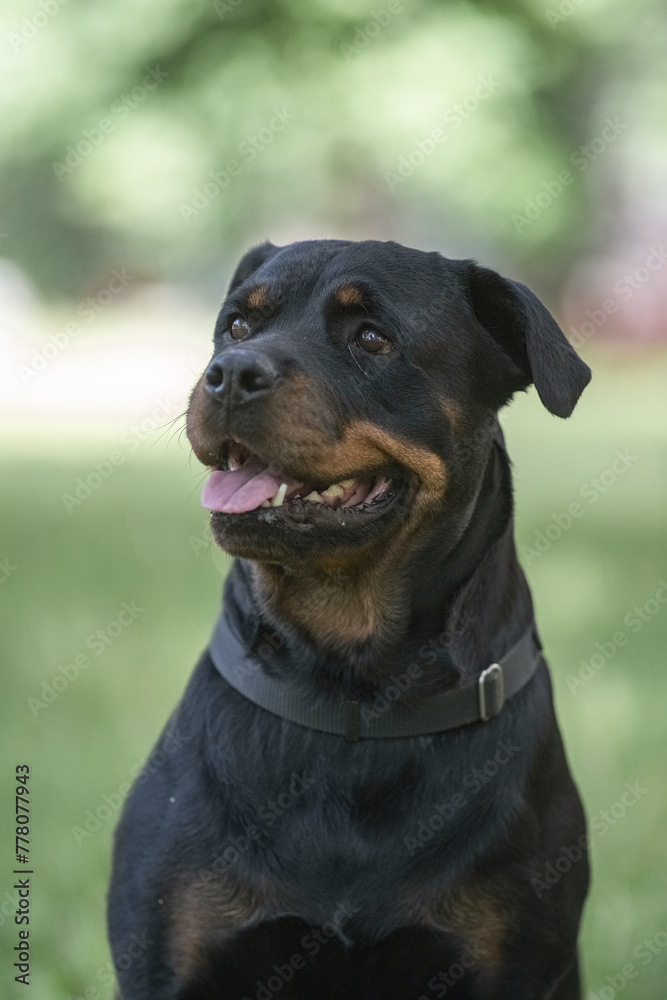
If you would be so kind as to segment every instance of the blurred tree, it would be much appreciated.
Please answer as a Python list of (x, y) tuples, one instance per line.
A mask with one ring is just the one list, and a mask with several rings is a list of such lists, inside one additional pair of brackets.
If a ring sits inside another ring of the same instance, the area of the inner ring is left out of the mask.
[[(4, 253), (19, 262), (49, 296), (77, 296), (119, 262), (140, 272), (220, 285), (221, 258), (256, 240), (322, 236), (395, 238), (455, 255), (478, 255), (535, 276), (543, 286), (557, 287), (570, 258), (610, 238), (608, 218), (587, 185), (589, 164), (576, 151), (598, 138), (609, 116), (624, 125), (621, 83), (659, 66), (666, 16), (659, 0), (641, 0), (631, 7), (615, 0), (542, 0), (460, 3), (443, 0), (214, 0), (142, 0), (35, 0), (29, 10), (18, 0), (7, 0), (1, 16), (7, 51), (1, 96), (0, 199)], [(609, 167), (594, 176), (613, 195), (614, 175)]]

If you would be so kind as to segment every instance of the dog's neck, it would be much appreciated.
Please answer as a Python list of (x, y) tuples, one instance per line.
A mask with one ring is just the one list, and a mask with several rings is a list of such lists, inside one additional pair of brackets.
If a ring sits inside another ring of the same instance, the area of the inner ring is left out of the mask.
[[(523, 577), (516, 561), (512, 533), (512, 503), (509, 459), (499, 442), (490, 445), (483, 474), (457, 521), (439, 523), (434, 531), (423, 532), (418, 544), (386, 546), (385, 551), (351, 568), (343, 562), (297, 570), (250, 563), (255, 598), (264, 622), (291, 644), (302, 648), (297, 660), (338, 663), (338, 679), (376, 684), (407, 657), (416, 656), (425, 643), (443, 653), (445, 662), (473, 662), (487, 651), (517, 599), (528, 603), (518, 617), (529, 622), (532, 612)], [(484, 600), (480, 600), (475, 583), (480, 563), (484, 562)]]

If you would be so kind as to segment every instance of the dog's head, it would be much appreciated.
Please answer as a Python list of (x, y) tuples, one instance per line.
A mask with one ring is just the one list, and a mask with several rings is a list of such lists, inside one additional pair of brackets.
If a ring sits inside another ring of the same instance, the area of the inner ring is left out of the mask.
[(201, 501), (212, 511), (212, 526), (217, 542), (230, 553), (264, 562), (293, 565), (305, 560), (358, 558), (415, 528), (430, 510), (454, 517), (469, 503), (482, 472), (498, 409), (516, 392), (534, 383), (544, 405), (557, 416), (568, 417), (591, 376), (547, 310), (528, 289), (470, 261), (456, 261), (391, 243), (326, 241), (299, 242), (282, 248), (267, 243), (250, 251), (238, 266), (216, 324), (213, 358), (193, 391), (187, 417), (187, 433), (197, 458), (212, 470)]

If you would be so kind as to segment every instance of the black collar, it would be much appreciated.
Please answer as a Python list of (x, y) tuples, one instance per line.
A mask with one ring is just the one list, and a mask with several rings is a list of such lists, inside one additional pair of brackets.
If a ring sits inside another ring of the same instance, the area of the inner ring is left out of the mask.
[[(254, 656), (232, 626), (224, 607), (215, 626), (209, 649), (212, 662), (225, 680), (242, 695), (263, 709), (299, 725), (324, 732), (344, 736), (348, 741), (363, 738), (405, 738), (441, 732), (479, 721), (487, 721), (499, 713), (508, 699), (514, 695), (531, 679), (542, 660), (540, 642), (533, 622), (518, 641), (495, 663), (486, 665), (472, 683), (432, 695), (421, 706), (410, 708), (385, 697), (381, 705), (328, 697), (326, 701), (309, 698), (282, 677), (271, 676), (258, 656)], [(389, 683), (384, 692), (389, 695)]]

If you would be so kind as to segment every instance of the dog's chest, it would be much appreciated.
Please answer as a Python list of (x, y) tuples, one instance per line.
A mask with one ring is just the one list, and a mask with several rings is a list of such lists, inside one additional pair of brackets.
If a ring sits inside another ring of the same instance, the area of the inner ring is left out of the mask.
[(384, 933), (411, 920), (411, 906), (418, 883), (427, 894), (454, 878), (460, 865), (469, 861), (491, 833), (490, 828), (478, 831), (472, 818), (487, 796), (498, 792), (497, 782), (472, 783), (456, 764), (456, 755), (442, 746), (442, 740), (415, 741), (414, 751), (378, 744), (356, 752), (343, 746), (332, 755), (315, 757), (292, 769), (281, 768), (276, 761), (268, 761), (262, 776), (243, 773), (238, 788), (246, 787), (245, 804), (226, 840), (244, 855), (240, 862), (245, 876), (255, 884), (266, 919), (294, 913), (313, 925), (345, 923), (344, 935), (353, 937), (352, 929), (368, 925)]

